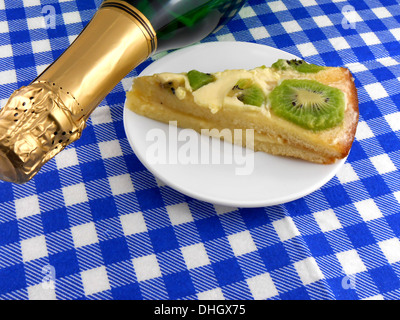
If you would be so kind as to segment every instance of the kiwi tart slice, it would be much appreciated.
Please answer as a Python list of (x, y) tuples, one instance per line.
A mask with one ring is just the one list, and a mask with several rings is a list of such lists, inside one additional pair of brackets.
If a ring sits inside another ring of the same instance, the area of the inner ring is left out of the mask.
[(334, 87), (328, 86), (314, 80), (306, 80), (290, 79), (284, 81), (272, 91), (270, 95), (271, 109), (276, 115), (294, 123), (306, 129), (316, 131), (328, 129), (338, 125), (343, 121), (345, 108), (345, 97), (342, 91)]
[[(163, 73), (135, 78), (131, 89), (127, 94), (126, 106), (138, 114), (166, 123), (177, 121), (178, 127), (193, 129), (200, 133), (217, 131), (224, 132), (229, 131), (231, 137), (226, 140), (274, 155), (293, 157), (311, 162), (327, 164), (332, 163), (347, 156), (353, 141), (358, 121), (358, 99), (353, 77), (348, 69), (341, 67), (326, 67), (309, 64), (302, 60), (288, 60), (280, 59), (270, 67), (264, 66), (249, 70), (239, 69), (224, 70), (216, 73), (205, 73), (197, 70), (181, 73)], [(247, 129), (253, 130), (255, 141), (247, 141)], [(241, 141), (231, 141), (237, 135), (237, 129), (242, 130)]]

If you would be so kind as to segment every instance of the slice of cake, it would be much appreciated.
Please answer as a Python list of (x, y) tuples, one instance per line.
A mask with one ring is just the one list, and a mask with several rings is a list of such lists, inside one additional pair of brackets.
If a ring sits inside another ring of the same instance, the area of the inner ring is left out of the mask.
[(127, 107), (138, 114), (167, 123), (175, 120), (179, 127), (193, 129), (199, 132), (206, 128), (211, 132), (228, 128), (233, 133), (234, 129), (254, 129), (254, 144), (245, 146), (246, 139), (242, 139), (240, 143), (244, 146), (275, 155), (293, 157), (317, 163), (329, 164), (347, 156), (353, 142), (359, 117), (357, 93), (352, 76), (348, 69), (337, 67), (323, 67), (307, 63), (302, 60), (279, 60), (270, 67), (263, 66), (250, 70), (227, 70), (211, 74), (193, 70), (187, 73), (163, 73), (135, 78), (131, 89), (127, 94)]

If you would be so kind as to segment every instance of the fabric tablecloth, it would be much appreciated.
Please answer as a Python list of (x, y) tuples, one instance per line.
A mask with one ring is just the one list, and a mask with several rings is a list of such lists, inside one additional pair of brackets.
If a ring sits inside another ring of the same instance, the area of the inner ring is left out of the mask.
[[(347, 67), (353, 72), (359, 95), (360, 118), (356, 137), (349, 156), (341, 170), (325, 185), (303, 198), (276, 206), (247, 209), (215, 205), (187, 197), (159, 181), (141, 164), (128, 143), (123, 126), (123, 104), (132, 79), (162, 54), (156, 55), (133, 70), (106, 98), (92, 115), (82, 137), (45, 165), (33, 180), (23, 185), (0, 182), (0, 299), (91, 299), (186, 300), (209, 299), (231, 300), (274, 299), (400, 299), (400, 82), (400, 8), (398, 0), (288, 0), (278, 1), (250, 0), (228, 25), (202, 41), (245, 41), (271, 46), (294, 54), (316, 64)], [(0, 102), (2, 107), (14, 90), (29, 83), (67, 48), (91, 18), (100, 4), (101, 0), (0, 0)]]

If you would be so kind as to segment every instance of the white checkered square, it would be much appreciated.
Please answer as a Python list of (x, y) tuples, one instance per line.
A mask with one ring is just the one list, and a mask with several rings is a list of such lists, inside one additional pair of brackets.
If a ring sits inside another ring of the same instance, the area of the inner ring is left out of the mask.
[(34, 68), (36, 68), (36, 74), (39, 75), (49, 66), (47, 65), (38, 65)]
[(322, 232), (327, 232), (335, 230), (341, 228), (342, 226), (336, 215), (332, 209), (327, 209), (329, 210), (320, 211), (313, 214), (314, 217), (320, 228)]
[(368, 33), (360, 34), (361, 37), (367, 45), (376, 45), (381, 43), (381, 42), (375, 33), (371, 32)]
[(16, 215), (18, 219), (25, 218), (40, 213), (39, 200), (37, 195), (33, 195), (31, 196), (15, 200), (14, 202), (15, 204)]
[(8, 100), (8, 98), (4, 99), (1, 99), (0, 102), (0, 108), (2, 108), (7, 104)]
[(270, 298), (279, 294), (272, 279), (269, 273), (265, 273), (265, 274), (258, 275), (254, 277), (250, 278), (246, 280), (248, 286), (255, 300), (262, 300)]
[(243, 19), (244, 19), (257, 16), (254, 10), (249, 6), (244, 6), (239, 12), (240, 17)]
[(98, 239), (96, 230), (95, 225), (92, 221), (88, 223), (72, 227), (71, 232), (75, 247), (77, 248), (96, 243), (99, 241)]
[(374, 83), (372, 84), (366, 85), (364, 88), (373, 100), (376, 100), (388, 97), (388, 93), (387, 92), (381, 83)]
[(229, 33), (225, 34), (219, 35), (216, 37), (218, 41), (236, 41), (236, 40), (233, 34)]
[(400, 129), (400, 112), (396, 112), (394, 113), (390, 113), (392, 114), (385, 115), (385, 119), (389, 125), (392, 130), (395, 131), (399, 131)]
[(247, 230), (239, 233), (233, 234), (228, 236), (228, 240), (235, 255), (235, 256), (239, 256), (253, 251), (257, 250), (256, 246), (249, 231)]
[(199, 300), (223, 300), (225, 299), (223, 294), (221, 288), (216, 288), (214, 289), (198, 293), (197, 296)]
[(388, 154), (382, 154), (371, 158), (370, 159), (374, 166), (380, 174), (384, 174), (390, 172), (396, 171), (397, 169), (393, 162), (391, 160)]
[(112, 122), (112, 119), (110, 110), (109, 106), (98, 106), (93, 112), (90, 117), (93, 125), (103, 124)]
[(249, 29), (249, 31), (255, 40), (264, 39), (269, 37), (270, 36), (266, 28), (264, 27), (255, 27), (257, 28), (253, 28)]
[(181, 250), (183, 257), (188, 268), (189, 269), (191, 269), (199, 267), (210, 264), (210, 261), (204, 246), (202, 243), (198, 243), (190, 246), (182, 247)]
[(121, 156), (123, 155), (120, 144), (118, 140), (113, 140), (111, 141), (101, 142), (98, 144), (102, 158), (104, 159)]
[(0, 33), (7, 33), (9, 32), (9, 28), (8, 23), (7, 21), (0, 21)]
[(329, 17), (326, 15), (321, 15), (323, 16), (319, 16), (313, 17), (313, 19), (318, 26), (318, 27), (322, 28), (324, 27), (333, 26), (333, 24)]
[(233, 211), (238, 209), (236, 208), (222, 205), (214, 204), (214, 208), (217, 214), (220, 215), (221, 215), (232, 212)]
[(62, 189), (64, 200), (66, 206), (71, 206), (80, 203), (89, 201), (88, 200), (86, 189), (84, 183), (80, 183), (75, 185), (64, 187)]
[(319, 54), (315, 47), (312, 43), (303, 43), (305, 44), (301, 44), (297, 45), (297, 47), (303, 57), (311, 56)]
[(45, 20), (43, 16), (39, 16), (39, 17), (28, 18), (27, 21), (28, 27), (30, 30), (39, 29), (44, 29), (46, 28), (46, 24)]
[(29, 300), (43, 300), (47, 301), (52, 300), (57, 300), (56, 294), (55, 291), (55, 285), (54, 281), (50, 281), (47, 283), (40, 283), (38, 284), (27, 288)]
[(136, 212), (120, 216), (120, 219), (124, 234), (126, 236), (143, 232), (147, 232), (147, 228), (142, 212), (138, 211), (140, 212)]
[(0, 85), (8, 84), (12, 83), (16, 83), (17, 82), (17, 78), (16, 71), (14, 70), (8, 70), (0, 72)]
[(46, 257), (48, 254), (45, 236), (41, 235), (33, 238), (26, 239), (21, 241), (21, 251), (23, 259), (24, 263), (25, 262), (41, 258)]
[(378, 18), (382, 19), (385, 18), (392, 17), (392, 15), (387, 8), (383, 7), (378, 7), (380, 8), (373, 8), (372, 10)]
[(293, 238), (300, 235), (300, 233), (293, 221), (291, 217), (286, 217), (284, 218), (273, 222), (273, 225), (281, 241), (285, 241)]
[(157, 259), (157, 258), (154, 254), (152, 255), (145, 256), (137, 258), (136, 258), (132, 260), (136, 275), (138, 281), (143, 281), (155, 278), (161, 276), (161, 272)]
[(359, 180), (359, 178), (357, 174), (350, 163), (345, 163), (342, 167), (337, 173), (336, 176), (341, 183), (343, 184)]
[(394, 29), (390, 29), (390, 31), (397, 41), (400, 41), (400, 28), (392, 28)]
[(314, 258), (313, 257), (309, 257), (305, 259), (294, 263), (294, 266), (301, 280), (304, 285), (308, 285), (324, 278), (324, 277), (321, 271)]
[(4, 58), (11, 57), (13, 56), (13, 52), (12, 47), (11, 45), (2, 45), (4, 46), (0, 46), (0, 58)]
[(51, 45), (49, 40), (47, 39), (43, 39), (45, 40), (32, 41), (31, 46), (32, 44), (32, 49), (33, 53), (36, 53), (47, 52), (51, 51)]
[(80, 16), (79, 12), (68, 12), (63, 14), (63, 17), (65, 24), (79, 23), (82, 22), (81, 16)]
[(361, 201), (354, 203), (354, 204), (364, 221), (368, 221), (383, 217), (382, 213), (377, 206), (373, 199), (367, 199), (362, 201)]
[(316, 1), (317, 0), (300, 0), (301, 4), (305, 7), (314, 6), (318, 5)]
[(391, 57), (386, 57), (378, 59), (377, 60), (378, 62), (387, 67), (398, 65), (398, 62), (394, 59)]
[(347, 11), (345, 10), (342, 12), (344, 17), (347, 20), (342, 20), (342, 22), (348, 23), (352, 25), (356, 25), (357, 22), (363, 22), (363, 20), (362, 18), (356, 10), (351, 10)]
[(113, 176), (108, 178), (112, 194), (114, 195), (118, 195), (126, 193), (133, 192), (134, 191), (134, 187), (132, 183), (131, 177), (129, 173), (121, 175), (115, 176)]
[(270, 1), (272, 2), (268, 2), (268, 4), (272, 12), (276, 12), (285, 11), (288, 9), (282, 1)]
[(167, 206), (166, 209), (172, 224), (173, 225), (177, 225), (193, 221), (193, 217), (191, 213), (190, 209), (187, 203), (179, 203), (181, 204), (171, 205)]
[(79, 164), (79, 162), (75, 148), (69, 148), (65, 149), (57, 155), (55, 157), (56, 164), (58, 169), (63, 169), (69, 167), (74, 166)]
[(97, 268), (84, 271), (81, 273), (81, 277), (85, 295), (90, 295), (98, 293), (103, 291), (110, 290), (110, 286), (105, 265)]
[(69, 35), (68, 38), (69, 43), (71, 44), (75, 41), (79, 34), (72, 34), (74, 35)]
[(357, 126), (356, 135), (357, 140), (362, 140), (374, 137), (374, 135), (372, 131), (368, 125), (367, 122), (363, 121), (360, 121)]
[(285, 30), (288, 33), (292, 33), (302, 31), (302, 29), (300, 25), (299, 25), (297, 21), (293, 20), (292, 21), (282, 22), (282, 26)]
[(337, 37), (333, 38), (329, 38), (329, 41), (335, 50), (338, 51), (342, 50), (349, 49), (351, 48), (349, 44), (348, 43), (345, 38), (341, 37)]
[(40, 0), (23, 0), (23, 6), (25, 7), (40, 6), (41, 6), (41, 4)]
[(395, 263), (400, 262), (400, 240), (397, 238), (393, 238), (384, 241), (378, 242), (378, 244), (387, 259), (389, 263)]
[(133, 77), (125, 77), (125, 78), (121, 80), (121, 83), (123, 87), (124, 91), (129, 91), (131, 89), (132, 85)]
[(352, 72), (355, 73), (361, 72), (368, 71), (368, 69), (364, 64), (357, 62), (353, 63), (349, 63), (345, 66)]
[(373, 300), (371, 301), (380, 300), (385, 300), (383, 296), (384, 295), (379, 294), (377, 295), (376, 295), (362, 299), (360, 300)]
[(396, 191), (398, 192), (394, 192), (393, 194), (398, 203), (400, 203), (400, 191)]
[(367, 270), (356, 250), (351, 250), (337, 253), (336, 255), (343, 269), (343, 270), (346, 275), (351, 275), (362, 272)]

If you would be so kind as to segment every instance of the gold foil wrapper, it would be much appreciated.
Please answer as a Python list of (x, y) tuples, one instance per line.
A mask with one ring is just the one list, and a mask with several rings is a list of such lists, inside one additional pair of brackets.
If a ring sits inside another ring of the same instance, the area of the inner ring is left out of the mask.
[(79, 139), (91, 113), (114, 87), (134, 68), (156, 50), (156, 35), (150, 23), (140, 12), (126, 2), (109, 0), (104, 2), (91, 21), (73, 43), (57, 60), (29, 85), (14, 92), (0, 113), (0, 179), (16, 183), (24, 183), (30, 180), (40, 169), (43, 165), (71, 143)]
[[(6, 181), (21, 183), (29, 181), (42, 166), (70, 143), (79, 139), (86, 124), (83, 118), (78, 114), (74, 114), (72, 110), (77, 110), (78, 103), (74, 99), (70, 99), (67, 93), (55, 85), (44, 82), (35, 82), (18, 90), (10, 97), (8, 104), (0, 112), (0, 177)], [(68, 101), (71, 105), (66, 105), (64, 101)]]

